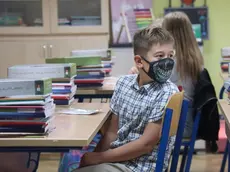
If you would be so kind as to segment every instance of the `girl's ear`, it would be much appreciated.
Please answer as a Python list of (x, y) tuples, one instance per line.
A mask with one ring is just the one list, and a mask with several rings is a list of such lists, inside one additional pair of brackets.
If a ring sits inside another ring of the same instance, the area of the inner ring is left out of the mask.
[(142, 58), (138, 55), (135, 55), (134, 58), (135, 63), (137, 68), (139, 69), (143, 68)]

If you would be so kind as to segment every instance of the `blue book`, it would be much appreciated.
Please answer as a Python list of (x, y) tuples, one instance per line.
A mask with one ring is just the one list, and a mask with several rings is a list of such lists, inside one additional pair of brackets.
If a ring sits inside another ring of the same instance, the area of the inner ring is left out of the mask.
[(104, 85), (101, 83), (96, 83), (94, 84), (78, 84), (78, 88), (87, 87), (102, 87)]
[(47, 130), (48, 129), (44, 126), (38, 126), (40, 127), (36, 126), (19, 126), (15, 127), (0, 127), (0, 132), (16, 132), (31, 133), (45, 133)]
[(67, 94), (72, 93), (71, 89), (67, 89), (65, 90), (52, 90), (52, 93), (55, 94)]
[(44, 118), (50, 116), (44, 113), (46, 112), (32, 112), (28, 113), (22, 112), (0, 112), (0, 119), (13, 118), (11, 119), (17, 118), (15, 119), (28, 118)]
[(103, 74), (97, 75), (79, 75), (74, 78), (76, 79), (103, 79), (105, 76), (104, 72)]

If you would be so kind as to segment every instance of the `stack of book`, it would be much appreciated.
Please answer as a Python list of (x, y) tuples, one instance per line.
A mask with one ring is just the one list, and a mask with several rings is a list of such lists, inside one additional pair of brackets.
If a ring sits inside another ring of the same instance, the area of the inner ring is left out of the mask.
[(97, 49), (93, 50), (73, 50), (71, 53), (72, 56), (83, 56), (81, 57), (88, 56), (101, 56), (101, 65), (97, 66), (98, 68), (102, 68), (103, 72), (107, 75), (109, 75), (111, 73), (112, 69), (112, 65), (114, 64), (112, 60), (112, 53), (110, 49)]
[(228, 72), (230, 72), (229, 70), (230, 56), (230, 47), (225, 47), (221, 49), (221, 53), (222, 57), (220, 60), (220, 64), (222, 72), (230, 73)]
[(74, 95), (76, 94), (77, 87), (74, 83), (74, 79), (76, 75), (76, 65), (73, 63), (65, 63), (63, 64), (50, 64), (28, 65), (21, 65), (13, 66), (8, 68), (8, 78), (24, 78), (22, 79), (40, 78), (47, 77), (52, 79), (52, 98), (54, 99), (54, 103), (57, 105), (68, 105), (72, 103), (74, 99)]
[(48, 59), (47, 58), (46, 63), (75, 63), (77, 67), (77, 74), (74, 79), (74, 81), (78, 88), (93, 87), (100, 87), (103, 85), (105, 74), (105, 70), (103, 67), (102, 60), (101, 56), (72, 56), (70, 57), (56, 58)]
[(225, 92), (228, 96), (228, 99), (227, 99), (230, 103), (230, 79), (227, 79), (224, 83)]
[(32, 135), (45, 134), (52, 130), (52, 126), (49, 124), (52, 118), (55, 110), (55, 106), (51, 97), (52, 87), (52, 83), (51, 79), (45, 79), (47, 78), (38, 80), (34, 79), (0, 79), (0, 137), (3, 137), (13, 135), (20, 135), (18, 136), (27, 135)]

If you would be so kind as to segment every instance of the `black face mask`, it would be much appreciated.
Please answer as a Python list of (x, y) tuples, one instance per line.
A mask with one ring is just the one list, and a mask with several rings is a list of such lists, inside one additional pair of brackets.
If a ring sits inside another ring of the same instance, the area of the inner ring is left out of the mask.
[(150, 78), (159, 83), (164, 83), (170, 78), (174, 65), (174, 60), (170, 58), (165, 58), (157, 61), (151, 62), (147, 61), (146, 59), (142, 57), (142, 59), (146, 61), (149, 65), (149, 70), (147, 73), (143, 68), (143, 70)]

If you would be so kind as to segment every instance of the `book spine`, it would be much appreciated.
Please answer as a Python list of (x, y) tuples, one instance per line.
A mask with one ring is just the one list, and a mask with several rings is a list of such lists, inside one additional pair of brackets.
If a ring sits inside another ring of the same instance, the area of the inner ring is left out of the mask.
[(76, 64), (75, 63), (71, 63), (71, 66), (65, 67), (64, 70), (64, 77), (67, 78), (71, 78), (76, 75)]
[(35, 95), (43, 95), (50, 94), (52, 91), (52, 81), (51, 79), (47, 79), (45, 80), (36, 80), (35, 83)]

